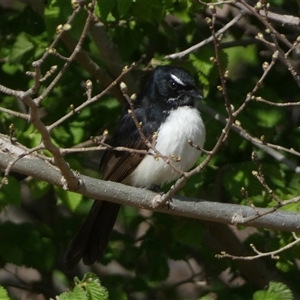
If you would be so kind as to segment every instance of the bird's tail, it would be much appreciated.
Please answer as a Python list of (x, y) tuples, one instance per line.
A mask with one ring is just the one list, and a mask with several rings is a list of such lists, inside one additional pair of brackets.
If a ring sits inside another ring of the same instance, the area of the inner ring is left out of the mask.
[(65, 256), (65, 266), (68, 270), (72, 270), (79, 262), (81, 258), (86, 265), (90, 265), (94, 263), (103, 255), (108, 243), (110, 235), (115, 223), (120, 206), (119, 204), (103, 201), (95, 200), (91, 209), (87, 217), (82, 225), (77, 232), (67, 250)]

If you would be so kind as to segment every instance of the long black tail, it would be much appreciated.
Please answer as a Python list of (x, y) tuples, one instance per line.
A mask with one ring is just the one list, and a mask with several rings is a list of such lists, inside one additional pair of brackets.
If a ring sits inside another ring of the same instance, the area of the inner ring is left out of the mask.
[(81, 258), (86, 265), (90, 265), (94, 263), (103, 255), (108, 243), (110, 235), (115, 223), (120, 206), (119, 204), (103, 201), (95, 200), (87, 217), (82, 225), (77, 232), (67, 250), (65, 256), (65, 265), (68, 270), (72, 270), (79, 262)]

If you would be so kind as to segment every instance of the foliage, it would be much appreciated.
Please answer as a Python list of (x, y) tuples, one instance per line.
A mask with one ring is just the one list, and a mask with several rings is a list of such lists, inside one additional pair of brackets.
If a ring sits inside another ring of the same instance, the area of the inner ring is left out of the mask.
[(70, 291), (62, 293), (61, 295), (57, 297), (57, 300), (107, 300), (108, 298), (108, 294), (106, 289), (103, 286), (102, 287), (98, 278), (95, 274), (91, 273), (86, 273), (81, 281), (76, 276), (75, 281), (75, 286), (73, 290), (74, 291)]
[[(87, 97), (86, 81), (91, 80), (93, 84), (92, 95), (99, 93), (122, 72), (123, 67), (144, 58), (125, 80), (130, 90), (137, 92), (137, 80), (143, 82), (147, 76), (149, 68), (158, 64), (175, 64), (190, 70), (203, 90), (203, 104), (228, 119), (222, 86), (224, 83), (230, 103), (236, 109), (246, 103), (233, 127), (244, 130), (250, 137), (230, 131), (206, 167), (199, 173), (192, 177), (178, 194), (189, 197), (268, 208), (275, 208), (279, 200), (292, 199), (299, 196), (299, 172), (294, 168), (299, 162), (299, 154), (290, 149), (300, 149), (299, 106), (290, 104), (300, 102), (299, 81), (294, 79), (282, 53), (267, 74), (265, 62), (272, 64), (274, 51), (274, 36), (266, 32), (265, 26), (253, 12), (228, 29), (219, 40), (220, 45), (217, 64), (214, 43), (209, 43), (179, 59), (164, 59), (167, 55), (185, 50), (211, 36), (212, 32), (207, 23), (214, 12), (200, 1), (184, 0), (98, 0), (95, 12), (104, 32), (88, 33), (81, 46), (82, 51), (89, 59), (85, 62), (78, 53), (51, 92), (43, 99), (39, 112), (42, 122), (49, 126), (83, 103)], [(218, 260), (214, 255), (223, 251), (234, 255), (253, 254), (250, 243), (264, 253), (283, 248), (294, 240), (291, 233), (278, 230), (254, 229), (244, 226), (228, 230), (232, 236), (221, 236), (227, 225), (206, 223), (196, 220), (139, 210), (131, 207), (122, 207), (116, 229), (112, 234), (110, 243), (99, 267), (85, 268), (81, 265), (71, 274), (65, 272), (62, 261), (64, 251), (89, 209), (91, 202), (81, 195), (53, 186), (48, 182), (11, 172), (1, 187), (0, 194), (1, 221), (0, 226), (0, 271), (10, 273), (6, 267), (14, 266), (20, 289), (30, 290), (37, 295), (42, 293), (46, 300), (59, 294), (58, 299), (276, 299), (292, 299), (299, 282), (299, 244), (279, 254), (276, 260), (269, 258), (258, 258), (263, 267), (254, 274), (250, 264), (225, 258)], [(64, 1), (52, 0), (45, 6), (44, 1), (34, 1), (30, 4), (19, 3), (6, 6), (0, 0), (0, 84), (18, 91), (33, 87), (34, 79), (24, 73), (33, 71), (32, 62), (41, 58), (58, 35), (57, 26), (67, 22), (81, 1)], [(125, 99), (116, 88), (54, 127), (50, 134), (53, 143), (63, 149), (91, 145), (90, 136), (101, 136), (105, 129), (112, 133)], [(0, 132), (29, 148), (37, 147), (41, 141), (41, 133), (26, 119), (10, 113), (12, 111), (28, 115), (29, 108), (10, 94), (1, 93)], [(61, 70), (82, 34), (91, 1), (85, 1), (84, 7), (79, 10), (55, 47), (56, 54), (49, 55), (41, 67), (42, 75), (53, 69), (41, 84), (38, 95), (43, 93), (58, 73), (53, 66)], [(101, 155), (98, 151), (91, 152), (69, 152), (64, 157), (73, 170), (88, 176), (99, 178), (98, 167)], [(201, 111), (207, 129), (206, 150), (213, 149), (225, 126), (211, 113)], [(291, 47), (298, 48), (297, 30), (274, 22), (274, 28), (286, 36), (291, 46), (279, 40), (279, 46), (286, 52)], [(236, 15), (231, 5), (222, 4), (216, 14), (215, 31), (220, 29)], [(269, 1), (272, 7), (285, 11), (285, 15), (294, 15), (299, 9), (296, 1), (275, 1)], [(253, 142), (255, 137), (265, 146), (278, 145), (272, 148), (283, 157), (273, 156)], [(299, 69), (298, 53), (292, 51), (288, 57), (295, 70)], [(37, 270), (39, 280), (26, 274), (25, 281), (17, 270)], [(0, 281), (14, 298), (14, 292), (9, 286), (17, 284), (0, 276)], [(292, 201), (282, 210), (299, 212), (299, 201)], [(72, 287), (73, 276), (84, 277), (81, 281), (76, 278), (74, 290), (61, 293), (60, 285), (65, 290)], [(228, 70), (226, 82), (221, 81), (218, 62), (224, 72)], [(9, 299), (5, 289), (0, 286), (0, 299)], [(260, 102), (261, 97), (273, 103), (291, 103), (286, 106)], [(265, 42), (255, 38), (258, 32), (264, 32)], [(260, 182), (254, 171), (262, 175), (265, 185)], [(39, 151), (46, 157), (51, 156), (50, 151)], [(92, 61), (100, 69), (91, 71)], [(200, 165), (208, 154), (204, 154), (199, 160)], [(253, 98), (246, 100), (250, 92)]]

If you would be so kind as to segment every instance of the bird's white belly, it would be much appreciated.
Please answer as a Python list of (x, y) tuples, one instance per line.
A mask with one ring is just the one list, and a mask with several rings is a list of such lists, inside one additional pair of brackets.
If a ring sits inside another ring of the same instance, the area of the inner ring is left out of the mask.
[[(189, 139), (195, 144), (201, 147), (203, 147), (205, 139), (205, 127), (199, 112), (197, 109), (189, 107), (180, 107), (175, 110), (172, 110), (158, 131), (158, 135), (156, 145), (156, 149), (164, 156), (168, 157), (172, 154), (181, 159), (177, 163), (170, 159), (170, 162), (173, 166), (182, 171), (187, 171), (194, 165), (201, 153), (200, 151), (191, 146), (188, 142)], [(154, 185), (162, 185), (170, 182), (180, 177), (180, 173), (179, 173), (168, 165), (162, 158), (156, 158), (151, 155), (147, 155), (128, 178), (129, 184), (135, 186), (148, 188)]]

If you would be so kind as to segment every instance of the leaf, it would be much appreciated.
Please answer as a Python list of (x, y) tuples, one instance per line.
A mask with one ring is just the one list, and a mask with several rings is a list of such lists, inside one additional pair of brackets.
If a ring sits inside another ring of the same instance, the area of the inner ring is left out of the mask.
[(275, 282), (271, 281), (267, 290), (265, 291), (257, 291), (253, 296), (253, 300), (293, 300), (293, 295), (289, 288), (284, 284), (280, 282)]
[[(197, 70), (199, 78), (203, 85), (213, 85), (218, 79), (219, 81), (219, 74), (218, 70), (213, 62), (211, 62), (211, 57), (215, 57), (215, 54), (210, 47), (204, 47), (198, 52), (200, 53), (191, 53), (189, 56), (195, 69)], [(227, 68), (228, 62), (228, 56), (224, 51), (220, 51), (219, 53), (220, 63), (223, 71)]]
[(56, 30), (57, 26), (61, 24), (65, 24), (69, 17), (72, 13), (72, 9), (70, 1), (66, 1), (52, 0), (49, 5), (47, 5), (44, 12), (45, 20), (45, 24), (47, 31), (48, 35), (52, 38), (56, 34)]
[(88, 299), (93, 300), (107, 300), (108, 298), (108, 292), (106, 288), (102, 286), (98, 277), (94, 273), (90, 273), (90, 272), (85, 274), (82, 280), (79, 284), (85, 283), (84, 284), (86, 285), (84, 285), (87, 292), (88, 298)]
[(118, 0), (117, 5), (119, 14), (121, 17), (125, 15), (128, 11), (132, 3), (132, 0)]
[(272, 128), (277, 125), (281, 123), (284, 116), (284, 111), (277, 108), (271, 107), (265, 108), (261, 107), (259, 108), (261, 109), (257, 110), (256, 115), (257, 121), (259, 125), (268, 128)]
[(147, 1), (143, 0), (136, 0), (133, 6), (133, 15), (134, 15), (138, 18), (144, 20), (152, 21), (154, 20), (159, 21), (164, 15), (164, 8), (161, 0), (156, 0)]
[(147, 254), (149, 266), (148, 267), (149, 279), (152, 281), (160, 281), (164, 280), (168, 277), (170, 270), (167, 259), (167, 257), (155, 251), (148, 251)]
[(274, 293), (267, 291), (259, 291), (255, 292), (253, 296), (253, 300), (282, 300), (279, 296)]
[(19, 181), (10, 175), (7, 179), (7, 184), (3, 185), (0, 191), (0, 211), (7, 205), (9, 204), (14, 205), (20, 205), (21, 201), (21, 186)]
[(106, 21), (107, 17), (108, 17), (109, 13), (111, 13), (116, 4), (116, 0), (98, 0), (98, 3), (100, 14), (102, 21)]
[(27, 61), (32, 55), (33, 57), (34, 49), (34, 45), (29, 39), (26, 33), (25, 32), (21, 32), (17, 37), (16, 41), (13, 46), (10, 53), (9, 57), (9, 61), (12, 63), (16, 64), (18, 63)]
[(174, 239), (182, 243), (191, 247), (198, 247), (201, 245), (202, 241), (202, 226), (200, 222), (196, 220), (186, 220), (184, 221), (175, 223), (173, 227), (174, 235)]
[(0, 286), (0, 300), (10, 300), (10, 299), (7, 292), (4, 288), (5, 287)]
[(293, 300), (293, 295), (290, 289), (283, 283), (279, 282), (275, 282), (271, 281), (268, 288), (268, 291), (272, 292), (279, 296), (281, 300)]
[(89, 299), (86, 294), (83, 288), (78, 286), (75, 286), (73, 290), (74, 291), (68, 291), (63, 293), (59, 296), (56, 298), (59, 300), (89, 300)]
[(0, 256), (1, 260), (19, 265), (34, 267), (40, 270), (47, 270), (52, 269), (55, 258), (55, 246), (47, 236), (50, 232), (49, 228), (45, 226), (34, 226), (31, 224), (24, 223), (20, 225), (7, 222), (0, 225), (0, 241), (1, 239)]
[(58, 298), (58, 300), (108, 300), (108, 294), (107, 289), (100, 284), (100, 281), (96, 274), (90, 273), (86, 273), (83, 278), (84, 279), (80, 280), (76, 277), (74, 278), (75, 286), (73, 290), (74, 291), (68, 291), (61, 294)]
[(83, 196), (81, 194), (69, 191), (67, 191), (55, 186), (55, 190), (59, 198), (71, 211), (75, 211), (78, 206), (82, 200), (83, 198)]

